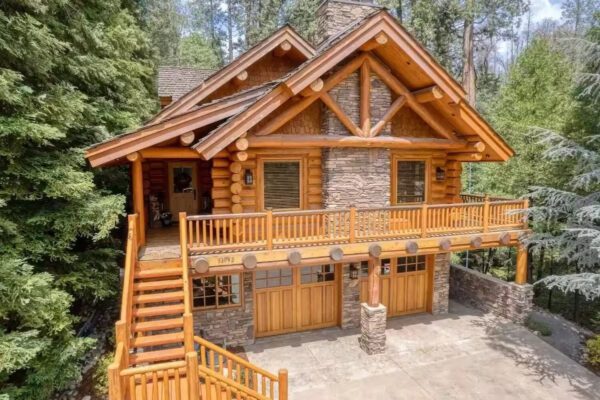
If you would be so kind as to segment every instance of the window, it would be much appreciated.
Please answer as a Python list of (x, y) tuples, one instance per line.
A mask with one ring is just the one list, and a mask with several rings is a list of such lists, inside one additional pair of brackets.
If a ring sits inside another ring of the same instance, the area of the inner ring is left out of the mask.
[(174, 167), (173, 170), (173, 193), (185, 193), (193, 191), (193, 185), (192, 183), (193, 179), (193, 175), (192, 168), (186, 167)]
[(255, 276), (255, 283), (256, 289), (270, 288), (286, 286), (291, 286), (293, 282), (292, 281), (292, 272), (291, 268), (285, 268), (281, 269), (272, 270), (264, 271), (256, 271)]
[(241, 274), (233, 274), (231, 275), (223, 275), (211, 276), (193, 279), (193, 304), (195, 308), (216, 308), (241, 305)]
[(411, 161), (399, 160), (396, 165), (396, 203), (416, 203), (425, 201), (426, 179), (425, 181), (426, 161)]
[(397, 273), (413, 272), (418, 271), (422, 271), (426, 270), (426, 256), (422, 255), (421, 256), (401, 257), (397, 259)]
[(301, 267), (301, 284), (307, 284), (320, 282), (333, 281), (335, 278), (335, 269), (334, 265), (325, 265), (321, 266), (317, 266)]
[[(390, 275), (391, 271), (391, 259), (382, 259), (381, 262), (381, 270), (380, 274), (381, 276), (385, 276)], [(360, 276), (363, 277), (368, 277), (368, 266), (369, 262), (367, 261), (362, 261), (360, 264)]]
[(264, 209), (270, 208), (275, 209), (301, 209), (301, 162), (299, 161), (265, 161), (263, 167)]

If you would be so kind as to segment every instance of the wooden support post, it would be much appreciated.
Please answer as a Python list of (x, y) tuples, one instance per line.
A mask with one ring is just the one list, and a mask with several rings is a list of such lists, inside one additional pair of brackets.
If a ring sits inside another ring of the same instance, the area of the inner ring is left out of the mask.
[(371, 307), (375, 307), (379, 306), (380, 302), (380, 284), (381, 264), (381, 260), (378, 258), (370, 258), (368, 268), (368, 293), (367, 304)]
[(125, 398), (121, 386), (121, 379), (119, 365), (113, 362), (108, 368), (108, 378), (109, 396), (109, 400), (122, 400)]
[[(187, 312), (189, 313), (184, 313), (183, 317), (184, 339), (184, 347), (186, 352), (194, 352), (194, 336), (193, 317), (193, 313)], [(187, 286), (184, 290), (188, 291)]]
[(288, 373), (287, 369), (280, 369), (278, 373), (278, 380), (279, 384), (278, 391), (278, 399), (281, 400), (288, 400)]
[(489, 232), (489, 228), (490, 210), (490, 204), (489, 195), (485, 195), (483, 206), (483, 232), (485, 233)]
[(425, 202), (422, 206), (421, 211), (421, 237), (424, 238), (427, 236), (427, 213), (428, 207), (426, 203)]
[(369, 65), (366, 61), (361, 65), (360, 72), (360, 115), (361, 121), (360, 123), (362, 131), (367, 137), (371, 129), (370, 112), (370, 94), (371, 90), (370, 73)]
[(143, 174), (142, 165), (142, 159), (139, 155), (131, 164), (132, 186), (132, 190), (134, 211), (138, 216), (138, 236), (140, 245), (144, 245), (146, 241), (145, 238), (145, 224), (146, 216), (144, 204)]
[(273, 249), (273, 216), (272, 209), (267, 209), (266, 214), (266, 243), (268, 251)]
[[(187, 352), (185, 356), (186, 360), (186, 375), (188, 386), (188, 399), (199, 399), (200, 397), (199, 385), (198, 368), (198, 355), (194, 352)], [(209, 392), (211, 390), (210, 386), (207, 379), (206, 388)]]
[(349, 243), (355, 243), (355, 237), (356, 231), (355, 233), (356, 217), (356, 208), (354, 205), (350, 207), (349, 222)]
[(528, 256), (527, 251), (527, 247), (523, 244), (519, 244), (517, 248), (516, 261), (516, 270), (515, 283), (520, 284), (527, 284), (527, 260)]

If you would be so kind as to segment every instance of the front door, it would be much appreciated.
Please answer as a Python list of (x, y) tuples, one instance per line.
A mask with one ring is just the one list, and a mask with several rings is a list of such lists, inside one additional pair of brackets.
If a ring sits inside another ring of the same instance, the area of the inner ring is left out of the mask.
[[(431, 269), (429, 256), (421, 255), (423, 256), (400, 257), (391, 259), (381, 259), (382, 267), (380, 281), (380, 301), (388, 309), (388, 317), (409, 314), (427, 312), (430, 281), (430, 277), (428, 271)], [(368, 294), (367, 262), (361, 263), (361, 290), (360, 297), (362, 302), (366, 301)]]
[(323, 265), (256, 271), (255, 275), (255, 328), (257, 337), (274, 335), (303, 330), (322, 328), (337, 325), (339, 312), (339, 295), (338, 286), (339, 268), (334, 265)]
[(170, 210), (176, 220), (179, 212), (186, 212), (189, 214), (198, 214), (197, 168), (196, 163), (192, 162), (174, 162), (169, 164), (169, 190)]

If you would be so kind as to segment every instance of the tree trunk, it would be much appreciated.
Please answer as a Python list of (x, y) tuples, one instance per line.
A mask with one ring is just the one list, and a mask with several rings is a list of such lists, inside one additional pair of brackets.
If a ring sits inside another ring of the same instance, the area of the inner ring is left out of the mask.
[(233, 19), (234, 19), (233, 12), (233, 4), (232, 0), (228, 0), (227, 2), (228, 12), (228, 19), (227, 23), (228, 33), (228, 63), (231, 63), (233, 60)]
[(397, 4), (396, 9), (397, 17), (400, 23), (404, 22), (403, 21), (403, 9), (402, 0), (397, 0)]
[(468, 0), (466, 4), (463, 37), (463, 71), (462, 82), (466, 92), (468, 101), (471, 105), (475, 104), (476, 97), (475, 90), (475, 77), (474, 54), (474, 31), (473, 0)]

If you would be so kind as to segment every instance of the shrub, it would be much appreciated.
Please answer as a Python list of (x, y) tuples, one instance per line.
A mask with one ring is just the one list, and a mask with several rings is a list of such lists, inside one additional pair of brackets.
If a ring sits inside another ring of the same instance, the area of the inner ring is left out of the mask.
[(586, 358), (588, 363), (595, 368), (600, 368), (600, 335), (596, 335), (596, 336), (588, 340), (586, 344)]
[(550, 336), (552, 333), (551, 329), (545, 324), (539, 321), (537, 321), (529, 317), (526, 322), (526, 326), (531, 330), (534, 331), (538, 331), (543, 336)]

